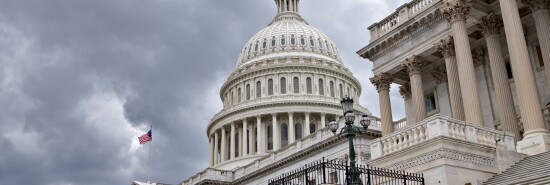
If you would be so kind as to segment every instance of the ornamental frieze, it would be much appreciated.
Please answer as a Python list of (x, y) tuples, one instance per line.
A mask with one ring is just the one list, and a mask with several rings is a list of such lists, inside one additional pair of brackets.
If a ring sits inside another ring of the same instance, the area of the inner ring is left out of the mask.
[(447, 149), (438, 149), (438, 150), (421, 155), (417, 157), (391, 165), (387, 167), (388, 169), (401, 170), (405, 170), (413, 167), (418, 166), (432, 162), (441, 159), (447, 159), (456, 161), (466, 163), (488, 167), (495, 167), (495, 161), (493, 158), (481, 156), (473, 154), (458, 151)]

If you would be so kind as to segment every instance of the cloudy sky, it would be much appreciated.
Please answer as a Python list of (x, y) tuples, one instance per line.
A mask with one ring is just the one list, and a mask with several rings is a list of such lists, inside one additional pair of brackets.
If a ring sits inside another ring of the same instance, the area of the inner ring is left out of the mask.
[[(154, 140), (151, 160), (152, 180), (169, 183), (178, 183), (204, 169), (208, 164), (208, 145), (205, 131), (210, 118), (223, 107), (217, 93), (225, 79), (234, 69), (239, 52), (250, 37), (269, 23), (276, 13), (273, 0), (0, 0), (0, 185), (46, 184), (61, 185), (129, 184), (134, 180), (146, 180), (147, 146), (139, 146), (136, 137), (147, 131), (149, 126), (154, 125)], [(326, 33), (338, 46), (345, 64), (363, 84), (363, 91), (360, 103), (379, 116), (378, 94), (368, 80), (371, 75), (372, 64), (354, 53), (369, 42), (368, 26), (394, 11), (404, 0), (301, 0), (301, 15), (311, 24)], [(395, 86), (392, 91), (394, 118), (404, 118), (402, 102)]]

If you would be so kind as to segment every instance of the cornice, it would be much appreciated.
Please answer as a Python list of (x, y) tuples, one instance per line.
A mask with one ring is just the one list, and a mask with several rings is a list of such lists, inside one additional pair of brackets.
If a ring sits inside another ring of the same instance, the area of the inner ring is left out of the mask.
[(443, 14), (439, 11), (438, 7), (442, 5), (444, 1), (440, 1), (425, 11), (426, 12), (422, 18), (415, 18), (424, 14), (420, 14), (415, 17), (410, 19), (393, 30), (381, 37), (372, 42), (357, 52), (361, 57), (368, 59), (374, 62), (378, 57), (384, 54), (391, 49), (395, 48), (408, 39), (413, 35), (420, 32), (425, 29), (429, 28), (433, 25), (442, 21), (445, 20)]

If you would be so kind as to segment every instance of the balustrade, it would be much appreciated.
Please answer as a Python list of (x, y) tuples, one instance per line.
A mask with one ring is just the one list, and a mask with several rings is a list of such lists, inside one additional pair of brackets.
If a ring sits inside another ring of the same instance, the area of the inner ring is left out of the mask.
[(509, 150), (515, 150), (514, 137), (513, 133), (508, 133), (480, 126), (462, 121), (439, 115), (435, 115), (419, 123), (405, 127), (398, 131), (373, 141), (372, 140), (371, 147), (372, 158), (375, 159), (416, 145), (430, 139), (441, 136), (448, 137), (456, 139), (493, 147), (496, 147), (498, 141), (504, 141), (500, 143)]

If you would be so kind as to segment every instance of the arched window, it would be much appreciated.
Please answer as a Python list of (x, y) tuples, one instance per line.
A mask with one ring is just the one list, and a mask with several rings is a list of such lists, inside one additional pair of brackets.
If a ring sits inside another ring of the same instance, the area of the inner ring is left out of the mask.
[(299, 79), (298, 77), (294, 77), (293, 80), (293, 86), (294, 92), (295, 94), (299, 93)]
[(308, 94), (312, 94), (312, 82), (311, 78), (307, 77), (309, 78), (306, 78), (306, 84), (307, 92)]
[(265, 38), (263, 42), (262, 48), (265, 49), (267, 48), (267, 41)]
[(238, 88), (238, 94), (237, 92), (238, 98), (237, 96), (238, 102), (239, 103), (242, 101), (241, 96), (241, 88)]
[(321, 40), (322, 39), (317, 40), (319, 41), (319, 47), (320, 49), (324, 49), (324, 45)]
[(321, 79), (319, 79), (319, 93), (320, 95), (324, 95), (324, 81)]
[(341, 84), (339, 84), (339, 94), (340, 98), (343, 98), (344, 93), (343, 92), (343, 85)]
[(273, 95), (273, 81), (274, 80), (270, 79), (268, 81), (268, 95)]
[(286, 123), (282, 123), (284, 124), (281, 124), (281, 147), (283, 147), (289, 144), (288, 141), (288, 125)]
[(272, 125), (269, 125), (267, 128), (267, 149), (269, 150), (273, 150), (273, 129)]
[(308, 135), (316, 131), (316, 127), (314, 123), (310, 123), (310, 133)]
[(257, 51), (258, 49), (258, 42), (257, 44), (256, 42), (254, 51)]
[(251, 92), (250, 85), (251, 84), (247, 84), (246, 87), (246, 100), (250, 100), (251, 96), (251, 93), (250, 90)]
[(286, 43), (285, 37), (283, 35), (281, 38), (281, 44), (283, 47)]
[(334, 82), (332, 81), (330, 81), (330, 88), (329, 86), (330, 90), (330, 95), (331, 97), (335, 97), (334, 84)]
[(271, 46), (274, 47), (276, 46), (276, 40), (274, 36), (272, 39)]
[(296, 123), (295, 126), (295, 139), (297, 140), (302, 138), (302, 124), (298, 123)]
[(256, 86), (256, 98), (260, 98), (261, 96), (261, 82), (259, 81), (257, 81)]
[(234, 93), (232, 90), (231, 95), (231, 99), (230, 97), (231, 105), (235, 104), (234, 103)]
[(282, 77), (280, 80), (280, 90), (281, 94), (286, 94), (286, 78)]
[(314, 42), (313, 38), (310, 38), (310, 46), (313, 47), (314, 47)]
[(306, 42), (303, 36), (301, 36), (300, 43), (302, 46), (306, 45)]
[(293, 34), (291, 37), (291, 45), (296, 45), (296, 40)]

